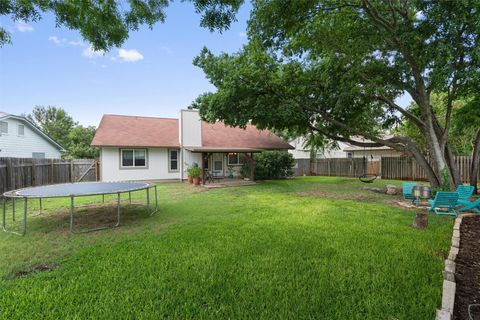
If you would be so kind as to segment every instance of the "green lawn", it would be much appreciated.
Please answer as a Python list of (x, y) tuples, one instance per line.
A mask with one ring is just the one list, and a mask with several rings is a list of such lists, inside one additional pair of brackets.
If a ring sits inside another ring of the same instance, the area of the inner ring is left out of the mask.
[[(365, 185), (354, 179), (323, 177), (308, 177), (282, 181), (262, 182), (255, 186), (208, 190), (181, 183), (158, 184), (160, 212), (149, 218), (140, 207), (130, 207), (119, 229), (72, 236), (68, 231), (68, 200), (45, 200), (47, 215), (30, 219), (29, 229), (25, 238), (0, 232), (0, 319), (125, 319), (194, 318), (387, 319), (432, 319), (441, 299), (442, 269), (448, 251), (453, 218), (430, 215), (428, 230), (415, 230), (410, 227), (415, 212), (399, 209), (392, 204), (401, 197), (381, 195), (362, 189)], [(112, 205), (107, 209), (97, 210), (102, 218), (114, 214)], [(50, 267), (51, 271), (28, 272), (40, 267)], [(134, 194), (135, 200), (141, 200), (145, 192)], [(82, 203), (98, 201), (94, 198), (83, 198)], [(374, 185), (381, 186), (387, 182), (376, 181)]]

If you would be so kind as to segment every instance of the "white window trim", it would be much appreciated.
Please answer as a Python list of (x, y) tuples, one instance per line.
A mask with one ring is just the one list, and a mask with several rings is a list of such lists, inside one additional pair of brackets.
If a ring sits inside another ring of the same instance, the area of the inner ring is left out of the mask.
[[(144, 148), (124, 148), (120, 149), (120, 168), (123, 169), (147, 169), (148, 167), (148, 149)], [(135, 151), (138, 150), (143, 150), (145, 153), (145, 165), (143, 166), (135, 166)], [(132, 166), (124, 166), (123, 163), (123, 151), (133, 151), (133, 162)]]
[[(240, 153), (236, 152), (232, 152), (227, 154), (227, 165), (235, 166), (239, 166), (243, 164), (240, 161)], [(237, 163), (230, 163), (230, 154), (232, 154), (233, 153), (237, 155)]]
[[(17, 136), (22, 137), (26, 136), (25, 135), (25, 125), (22, 124), (18, 124), (17, 127)], [(23, 127), (23, 134), (20, 134), (20, 127)]]
[[(180, 170), (179, 162), (180, 154), (180, 150), (178, 149), (168, 149), (168, 172), (179, 172)], [(171, 166), (171, 153), (172, 151), (176, 151), (177, 153), (177, 160), (176, 158), (177, 164), (177, 169), (172, 169)]]

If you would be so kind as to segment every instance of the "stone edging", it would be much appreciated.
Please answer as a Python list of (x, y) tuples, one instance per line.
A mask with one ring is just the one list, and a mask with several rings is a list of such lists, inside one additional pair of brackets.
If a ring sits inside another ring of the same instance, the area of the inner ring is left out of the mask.
[(455, 223), (453, 228), (452, 245), (450, 249), (449, 255), (445, 261), (445, 268), (443, 272), (444, 278), (443, 285), (442, 302), (441, 309), (437, 310), (436, 320), (451, 320), (453, 315), (456, 288), (455, 275), (455, 261), (459, 251), (460, 241), (460, 227), (462, 220), (463, 216), (469, 216), (472, 214), (461, 214), (455, 219)]

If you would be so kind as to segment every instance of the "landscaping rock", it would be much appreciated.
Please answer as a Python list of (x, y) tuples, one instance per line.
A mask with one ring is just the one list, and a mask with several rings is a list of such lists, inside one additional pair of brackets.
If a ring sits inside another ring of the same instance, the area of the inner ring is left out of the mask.
[(385, 193), (390, 195), (394, 195), (398, 194), (398, 190), (397, 186), (393, 185), (385, 185)]

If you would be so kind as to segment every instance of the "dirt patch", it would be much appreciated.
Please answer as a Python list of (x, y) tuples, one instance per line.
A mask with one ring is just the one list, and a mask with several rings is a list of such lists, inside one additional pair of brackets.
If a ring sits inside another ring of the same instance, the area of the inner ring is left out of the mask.
[(15, 278), (24, 277), (34, 273), (43, 272), (48, 272), (52, 271), (57, 267), (49, 264), (38, 264), (33, 266), (32, 266), (27, 269), (18, 271), (13, 274), (11, 278)]
[[(116, 224), (117, 220), (116, 211), (117, 209), (116, 204), (95, 205), (91, 205), (75, 208), (74, 218), (76, 229), (87, 229), (99, 226), (112, 226)], [(42, 224), (48, 228), (63, 233), (70, 233), (70, 214), (69, 209), (55, 211), (54, 213), (39, 217), (37, 218), (43, 220)], [(136, 203), (132, 202), (132, 204), (122, 204), (121, 209), (121, 225), (134, 221), (142, 220), (148, 218), (149, 212), (144, 203)], [(149, 210), (153, 210), (152, 206)]]
[[(460, 233), (460, 249), (456, 259), (456, 270), (455, 279), (457, 283), (453, 319), (456, 320), (469, 320), (468, 310), (469, 305), (480, 304), (480, 216), (474, 216), (470, 217), (464, 217), (462, 221)], [(476, 319), (480, 320), (480, 305), (471, 306), (471, 319)]]

